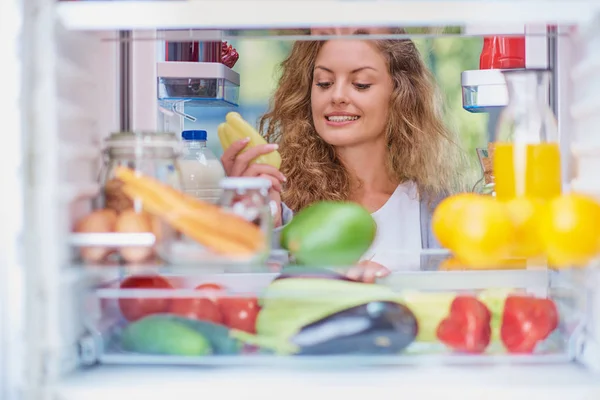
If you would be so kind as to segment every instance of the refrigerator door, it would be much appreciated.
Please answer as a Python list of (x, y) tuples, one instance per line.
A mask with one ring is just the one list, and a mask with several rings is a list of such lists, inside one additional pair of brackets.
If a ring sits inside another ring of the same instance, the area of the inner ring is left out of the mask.
[(23, 212), (23, 140), (24, 123), (21, 105), (23, 101), (21, 81), (22, 64), (20, 44), (23, 25), (22, 1), (17, 0), (0, 1), (0, 47), (2, 51), (3, 76), (2, 93), (2, 104), (0, 110), (0, 121), (2, 121), (2, 153), (0, 157), (0, 185), (2, 192), (3, 203), (0, 211), (0, 399), (16, 400), (22, 393), (23, 374), (25, 370), (25, 358), (23, 337), (24, 329), (25, 302), (23, 289), (24, 283), (24, 270), (20, 251), (24, 225)]

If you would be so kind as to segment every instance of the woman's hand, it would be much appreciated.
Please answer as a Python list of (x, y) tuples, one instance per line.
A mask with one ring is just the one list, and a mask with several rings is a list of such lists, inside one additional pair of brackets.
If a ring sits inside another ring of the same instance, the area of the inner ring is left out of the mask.
[(256, 146), (241, 154), (240, 153), (246, 146), (250, 142), (248, 138), (234, 142), (221, 156), (221, 161), (227, 175), (231, 177), (259, 177), (269, 179), (272, 183), (272, 188), (278, 192), (281, 192), (282, 184), (286, 179), (280, 171), (271, 165), (261, 164), (250, 164), (250, 162), (259, 156), (270, 153), (278, 148), (278, 144), (269, 144)]
[(285, 176), (277, 169), (271, 165), (261, 164), (249, 164), (252, 160), (261, 155), (267, 154), (277, 149), (279, 145), (273, 144), (260, 145), (251, 148), (247, 151), (239, 154), (247, 145), (250, 139), (246, 138), (235, 142), (225, 151), (221, 157), (221, 161), (227, 175), (231, 177), (258, 177), (270, 180), (272, 185), (269, 192), (269, 196), (274, 205), (273, 214), (274, 226), (279, 227), (282, 223), (281, 197), (282, 183), (286, 181)]
[(347, 272), (346, 276), (351, 279), (368, 283), (374, 283), (377, 278), (382, 278), (390, 274), (391, 271), (382, 265), (372, 261), (368, 260), (363, 260), (358, 265)]

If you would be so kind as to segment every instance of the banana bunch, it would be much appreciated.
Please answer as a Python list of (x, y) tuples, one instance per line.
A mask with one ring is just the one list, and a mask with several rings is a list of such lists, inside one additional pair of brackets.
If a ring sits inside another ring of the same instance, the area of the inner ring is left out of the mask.
[[(235, 112), (229, 112), (226, 116), (226, 122), (222, 123), (218, 126), (218, 134), (222, 148), (225, 152), (233, 143), (244, 138), (249, 138), (250, 140), (247, 146), (240, 152), (243, 153), (255, 146), (267, 144), (264, 138), (247, 122), (243, 119), (239, 113)], [(281, 157), (278, 151), (275, 150), (270, 153), (258, 156), (250, 163), (265, 164), (270, 165), (278, 169), (281, 167)]]

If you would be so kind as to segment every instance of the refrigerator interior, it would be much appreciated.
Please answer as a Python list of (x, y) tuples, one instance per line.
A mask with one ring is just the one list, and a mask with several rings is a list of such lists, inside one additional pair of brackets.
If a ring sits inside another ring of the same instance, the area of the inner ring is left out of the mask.
[[(259, 397), (261, 391), (291, 390), (310, 380), (321, 393), (302, 388), (297, 393), (322, 396), (328, 390), (339, 389), (359, 372), (338, 363), (320, 375), (310, 364), (265, 362), (261, 368), (242, 362), (237, 368), (213, 369), (139, 365), (134, 359), (125, 366), (108, 366), (98, 362), (105, 353), (99, 353), (88, 317), (82, 311), (87, 302), (116, 296), (107, 289), (99, 294), (89, 290), (107, 284), (123, 275), (123, 268), (86, 267), (74, 262), (76, 252), (69, 240), (73, 222), (91, 210), (99, 191), (98, 172), (102, 163), (101, 140), (125, 124), (134, 129), (155, 129), (157, 120), (155, 63), (156, 29), (236, 29), (251, 34), (241, 29), (285, 29), (314, 26), (431, 26), (516, 23), (529, 24), (558, 24), (555, 92), (563, 152), (569, 155), (574, 144), (591, 149), (600, 145), (596, 132), (599, 120), (600, 99), (595, 89), (599, 87), (600, 5), (592, 1), (404, 1), (377, 2), (378, 10), (370, 1), (289, 1), (59, 2), (33, 0), (0, 5), (0, 16), (22, 22), (22, 26), (0, 23), (0, 42), (7, 45), (10, 66), (18, 66), (21, 87), (8, 81), (9, 108), (2, 110), (7, 131), (18, 133), (6, 137), (2, 168), (10, 173), (1, 176), (11, 206), (5, 208), (2, 235), (2, 263), (6, 270), (1, 305), (3, 398), (12, 400), (18, 391), (32, 399), (125, 398), (144, 386), (147, 397), (158, 398), (171, 390), (188, 397), (210, 383), (225, 387), (234, 373), (245, 383), (222, 389), (225, 396)], [(485, 383), (502, 391), (506, 380), (534, 385), (547, 394), (586, 393), (595, 378), (583, 374), (581, 364), (590, 370), (600, 369), (600, 294), (598, 272), (591, 268), (583, 274), (543, 275), (533, 280), (532, 287), (545, 288), (568, 284), (572, 293), (580, 293), (574, 311), (588, 322), (571, 329), (564, 353), (555, 360), (531, 359), (520, 365), (494, 363), (492, 358), (479, 360), (489, 367), (464, 366), (465, 370), (445, 367), (439, 358), (422, 358), (422, 368), (398, 367), (381, 370), (375, 375), (360, 375), (364, 385), (378, 388), (366, 392), (384, 398), (395, 388), (419, 391), (430, 381), (426, 377), (435, 372), (445, 376), (429, 395), (453, 388), (452, 377), (468, 375), (459, 390), (476, 399)], [(132, 32), (136, 44), (130, 68), (130, 93), (125, 100), (119, 86), (124, 74), (119, 30)], [(573, 186), (595, 193), (593, 156), (588, 161), (580, 163)], [(402, 282), (426, 289), (444, 280), (424, 273), (396, 277)], [(490, 286), (498, 277), (484, 273), (472, 275), (474, 289)], [(266, 379), (279, 381), (274, 390), (265, 388)], [(525, 279), (522, 273), (505, 278), (514, 283)], [(544, 386), (550, 379), (559, 385), (552, 389)], [(446, 281), (448, 291), (460, 283)], [(568, 167), (564, 177), (575, 177)], [(124, 118), (125, 102), (130, 109)]]

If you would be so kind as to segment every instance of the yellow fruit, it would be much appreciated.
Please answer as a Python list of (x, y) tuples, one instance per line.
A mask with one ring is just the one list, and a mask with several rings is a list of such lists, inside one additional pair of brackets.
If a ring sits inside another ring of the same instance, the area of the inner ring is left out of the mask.
[(475, 268), (467, 266), (457, 258), (451, 257), (444, 260), (439, 264), (438, 269), (440, 271), (460, 271), (476, 269), (479, 270), (487, 270), (485, 269), (495, 270), (502, 269), (504, 270), (527, 269), (527, 260), (522, 258), (515, 258), (503, 259), (492, 264), (488, 265), (479, 265)]
[(454, 232), (456, 225), (455, 219), (458, 211), (468, 206), (469, 202), (474, 199), (477, 199), (479, 196), (473, 193), (461, 193), (444, 199), (437, 207), (434, 212), (432, 218), (432, 230), (435, 236), (441, 245), (448, 249), (452, 247), (452, 241), (455, 237)]
[(505, 203), (512, 220), (515, 231), (514, 246), (512, 252), (512, 256), (527, 258), (539, 256), (543, 253), (543, 244), (538, 232), (545, 204), (541, 199), (522, 197), (516, 197)]
[(507, 258), (509, 259), (504, 259), (500, 261), (497, 265), (499, 270), (500, 269), (508, 269), (512, 270), (519, 269), (526, 269), (527, 267), (527, 259), (523, 258)]
[[(243, 119), (239, 113), (233, 112), (229, 112), (226, 116), (226, 122), (219, 125), (217, 129), (220, 142), (224, 151), (228, 149), (234, 142), (248, 137), (250, 140), (247, 146), (240, 152), (242, 153), (255, 146), (267, 144), (266, 140), (247, 122)], [(261, 155), (254, 159), (251, 163), (267, 164), (279, 169), (281, 165), (281, 157), (279, 152), (275, 150), (269, 153)]]
[(453, 257), (449, 257), (444, 260), (439, 264), (438, 269), (440, 271), (464, 270), (465, 268), (462, 262)]
[(574, 266), (584, 266), (590, 262), (593, 257), (597, 255), (600, 249), (600, 204), (592, 198), (581, 194), (572, 193), (560, 196), (550, 201), (545, 209), (540, 225), (540, 233), (549, 264), (559, 268)]
[(514, 227), (509, 213), (504, 204), (488, 196), (480, 196), (470, 201), (468, 207), (461, 208), (456, 214), (455, 218), (456, 226), (454, 230), (455, 236), (452, 241), (452, 250), (456, 257), (471, 269), (500, 267), (509, 256), (513, 245), (514, 237)]

